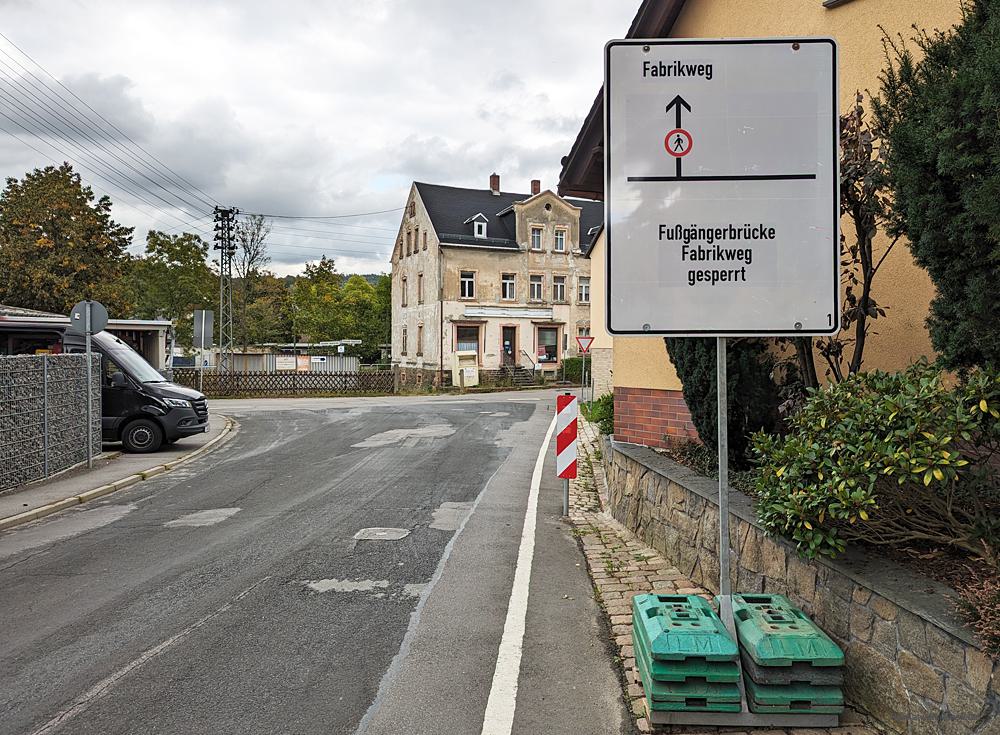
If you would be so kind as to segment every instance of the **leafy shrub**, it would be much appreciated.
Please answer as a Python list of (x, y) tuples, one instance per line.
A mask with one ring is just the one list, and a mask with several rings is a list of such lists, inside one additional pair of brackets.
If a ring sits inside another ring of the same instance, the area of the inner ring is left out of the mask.
[(588, 404), (584, 404), (583, 409), (585, 417), (590, 421), (597, 424), (599, 430), (606, 435), (614, 433), (614, 405), (612, 393), (608, 393)]
[(965, 383), (950, 390), (941, 371), (922, 362), (896, 374), (878, 372), (854, 375), (829, 388), (812, 391), (801, 411), (791, 418), (792, 433), (782, 439), (760, 433), (754, 437), (753, 451), (759, 467), (756, 479), (757, 511), (766, 531), (791, 538), (805, 556), (837, 555), (851, 539), (878, 545), (922, 544), (954, 547), (996, 564), (1000, 538), (1000, 494), (997, 489), (995, 458), (1000, 442), (1000, 378), (996, 373), (972, 372)]
[(958, 607), (982, 642), (986, 653), (1000, 660), (1000, 582), (995, 579), (984, 579), (962, 587), (959, 591), (960, 596)]
[(962, 21), (949, 31), (918, 32), (913, 39), (916, 52), (900, 40), (885, 38), (889, 66), (881, 77), (880, 97), (873, 101), (878, 134), (884, 141), (893, 215), (889, 233), (906, 237), (915, 262), (928, 271), (936, 289), (927, 323), (933, 345), (947, 367), (1000, 366), (1000, 301), (996, 297), (996, 285), (1000, 275), (1000, 259), (997, 255), (1000, 238), (996, 208), (1000, 182), (1000, 126), (996, 122), (1000, 79), (1000, 5), (994, 0), (967, 0), (962, 3)]
[[(777, 410), (780, 400), (778, 389), (771, 377), (773, 361), (761, 340), (738, 339), (729, 341), (727, 349), (728, 423), (728, 441), (730, 464), (736, 469), (748, 467), (747, 453), (751, 435), (757, 430), (772, 431), (777, 428), (779, 419)], [(667, 351), (682, 383), (684, 398), (701, 441), (713, 451), (717, 450), (716, 340), (712, 338), (665, 338)]]
[(566, 381), (577, 384), (581, 383), (582, 379), (582, 363), (583, 361), (581, 357), (564, 358), (563, 363), (564, 376)]

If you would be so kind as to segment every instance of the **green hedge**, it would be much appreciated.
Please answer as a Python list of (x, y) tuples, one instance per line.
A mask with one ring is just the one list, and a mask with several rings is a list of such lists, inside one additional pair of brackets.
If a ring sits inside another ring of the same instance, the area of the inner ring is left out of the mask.
[(607, 393), (592, 402), (582, 404), (582, 408), (585, 418), (592, 423), (596, 423), (602, 434), (610, 435), (614, 433), (614, 402), (612, 393)]
[(791, 418), (791, 433), (783, 438), (761, 433), (754, 436), (753, 451), (759, 466), (756, 479), (757, 513), (766, 531), (792, 539), (805, 556), (836, 555), (853, 539), (879, 545), (953, 547), (996, 564), (1000, 541), (1000, 495), (994, 464), (1000, 442), (1000, 377), (997, 373), (976, 371), (957, 387), (949, 387), (947, 376), (939, 369), (922, 362), (893, 375), (879, 371), (854, 375), (831, 387), (811, 391), (802, 409)]

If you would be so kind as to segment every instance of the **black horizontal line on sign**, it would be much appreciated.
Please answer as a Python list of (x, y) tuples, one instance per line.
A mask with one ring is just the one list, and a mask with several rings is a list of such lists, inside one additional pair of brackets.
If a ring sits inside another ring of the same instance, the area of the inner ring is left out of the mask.
[(816, 179), (816, 174), (770, 174), (768, 175), (734, 175), (700, 176), (635, 176), (627, 177), (628, 182), (660, 182), (683, 181), (732, 181), (755, 180), (809, 180)]

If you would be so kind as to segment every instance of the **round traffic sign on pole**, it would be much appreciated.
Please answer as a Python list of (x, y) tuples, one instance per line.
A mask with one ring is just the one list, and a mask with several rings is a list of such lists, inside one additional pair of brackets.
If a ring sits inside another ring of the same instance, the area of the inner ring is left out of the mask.
[[(72, 309), (69, 316), (71, 324), (67, 330), (68, 334), (78, 335), (93, 334), (104, 330), (107, 325), (109, 316), (106, 307), (98, 301), (88, 301), (84, 300), (77, 303)], [(89, 330), (87, 311), (88, 303), (90, 307)]]

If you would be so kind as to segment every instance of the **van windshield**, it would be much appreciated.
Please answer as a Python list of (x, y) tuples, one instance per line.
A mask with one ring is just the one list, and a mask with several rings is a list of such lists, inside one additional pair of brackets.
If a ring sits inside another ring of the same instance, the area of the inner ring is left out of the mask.
[(152, 383), (167, 382), (165, 378), (158, 372), (140, 355), (119, 339), (106, 332), (94, 334), (93, 338), (103, 352), (117, 365), (134, 379), (142, 383)]

